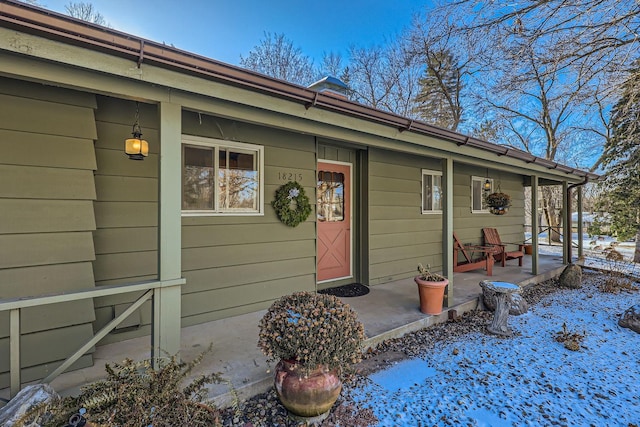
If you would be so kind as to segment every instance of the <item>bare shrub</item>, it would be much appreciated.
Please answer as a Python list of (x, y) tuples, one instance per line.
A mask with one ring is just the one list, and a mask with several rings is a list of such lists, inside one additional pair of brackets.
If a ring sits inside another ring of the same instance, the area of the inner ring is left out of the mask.
[(43, 427), (58, 427), (66, 424), (74, 417), (76, 421), (82, 418), (93, 425), (130, 427), (149, 426), (159, 427), (182, 426), (221, 426), (220, 411), (207, 398), (206, 384), (224, 382), (217, 373), (199, 376), (183, 386), (195, 367), (201, 362), (206, 351), (189, 363), (178, 361), (175, 356), (163, 361), (160, 369), (153, 369), (150, 359), (137, 362), (127, 359), (120, 364), (106, 365), (107, 378), (84, 386), (81, 393), (78, 397), (66, 397), (36, 407), (17, 422), (17, 426), (26, 426), (37, 420)]
[(582, 342), (586, 336), (586, 331), (581, 334), (576, 332), (572, 332), (567, 329), (567, 324), (563, 322), (562, 331), (555, 333), (555, 339), (556, 341), (564, 344), (564, 347), (572, 351), (579, 351), (581, 347)]

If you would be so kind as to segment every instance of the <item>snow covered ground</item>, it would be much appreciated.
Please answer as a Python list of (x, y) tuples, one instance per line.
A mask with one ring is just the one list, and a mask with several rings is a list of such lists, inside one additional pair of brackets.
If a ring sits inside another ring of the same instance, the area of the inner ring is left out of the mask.
[[(583, 244), (587, 256), (596, 257), (605, 257), (604, 249), (613, 248), (623, 256), (625, 261), (632, 261), (635, 249), (635, 242), (631, 241), (618, 242), (616, 239), (610, 236), (590, 236), (583, 233)], [(548, 238), (546, 233), (539, 234), (539, 245), (540, 253), (549, 254), (553, 254), (562, 253), (562, 247), (559, 245), (552, 246), (548, 245)], [(577, 252), (578, 238), (578, 233), (573, 233), (572, 238), (574, 245), (574, 256)], [(531, 242), (531, 233), (527, 232), (525, 235), (525, 242)]]
[[(516, 334), (514, 338), (501, 338), (479, 332), (462, 338), (439, 343), (424, 359), (412, 359), (398, 363), (389, 369), (370, 375), (370, 385), (354, 390), (354, 398), (363, 407), (371, 407), (380, 421), (379, 426), (600, 426), (640, 426), (640, 334), (618, 326), (619, 316), (629, 307), (640, 302), (640, 292), (613, 294), (601, 293), (595, 284), (589, 284), (580, 290), (563, 290), (546, 297), (522, 316), (509, 316), (509, 324)], [(565, 323), (568, 332), (586, 335), (579, 351), (570, 351), (554, 339)]]
[[(635, 242), (618, 242), (609, 236), (605, 236), (599, 239), (590, 239), (586, 234), (584, 237), (584, 251), (585, 259), (583, 264), (588, 267), (593, 267), (601, 269), (622, 272), (640, 279), (640, 264), (632, 263), (635, 249)], [(545, 255), (562, 255), (562, 246), (558, 245), (553, 245), (539, 244), (539, 253)], [(623, 260), (619, 261), (613, 261), (605, 259), (606, 253), (602, 250), (606, 248), (613, 248), (623, 256)], [(574, 233), (573, 240), (576, 246), (578, 242), (576, 233)], [(574, 248), (574, 259), (577, 255), (577, 249)], [(526, 233), (526, 237), (530, 238), (530, 234)]]

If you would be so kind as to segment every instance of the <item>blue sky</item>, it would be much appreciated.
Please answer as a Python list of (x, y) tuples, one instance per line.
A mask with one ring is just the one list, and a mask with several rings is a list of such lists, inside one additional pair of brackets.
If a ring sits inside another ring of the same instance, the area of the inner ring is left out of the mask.
[[(92, 4), (101, 13), (114, 29), (137, 35), (151, 40), (171, 44), (178, 48), (232, 64), (238, 64), (241, 55), (245, 56), (263, 38), (264, 32), (282, 33), (318, 65), (324, 52), (337, 52), (345, 56), (350, 45), (365, 47), (383, 43), (399, 34), (411, 21), (413, 14), (422, 11), (429, 0), (348, 0), (338, 1), (268, 0), (187, 0), (179, 1), (157, 0), (83, 0)], [(40, 5), (57, 12), (65, 13), (64, 5), (71, 0), (39, 0)]]

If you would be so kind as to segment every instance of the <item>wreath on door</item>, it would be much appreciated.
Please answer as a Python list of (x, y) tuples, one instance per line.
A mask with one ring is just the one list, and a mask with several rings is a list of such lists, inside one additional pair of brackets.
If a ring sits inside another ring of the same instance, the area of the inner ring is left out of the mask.
[(310, 202), (302, 186), (297, 181), (290, 181), (279, 188), (276, 192), (275, 198), (271, 203), (280, 221), (286, 225), (293, 227), (297, 226), (308, 218), (312, 210)]

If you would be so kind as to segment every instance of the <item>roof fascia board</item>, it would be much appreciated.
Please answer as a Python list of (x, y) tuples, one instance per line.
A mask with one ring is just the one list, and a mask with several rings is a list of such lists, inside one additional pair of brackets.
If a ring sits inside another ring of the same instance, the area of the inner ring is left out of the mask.
[[(508, 168), (514, 161), (522, 164), (517, 173), (526, 174), (525, 170), (573, 182), (583, 180), (581, 175), (571, 176), (573, 169), (564, 167), (556, 171), (549, 168), (556, 163), (536, 158), (530, 163), (484, 150), (478, 146), (497, 147), (493, 144), (478, 140), (474, 146), (467, 145), (471, 138), (456, 148), (450, 140), (443, 140), (424, 134), (404, 131), (393, 126), (324, 109), (307, 109), (300, 103), (247, 89), (214, 81), (143, 63), (140, 68), (131, 60), (69, 44), (0, 27), (0, 49), (38, 60), (61, 64), (64, 70), (57, 73), (46, 72), (40, 64), (34, 67), (18, 61), (1, 61), (0, 72), (13, 74), (17, 77), (27, 76), (31, 70), (31, 78), (56, 84), (65, 84), (78, 90), (99, 90), (100, 93), (128, 98), (144, 98), (154, 102), (179, 102), (186, 108), (253, 122), (269, 124), (265, 117), (255, 118), (257, 112), (263, 109), (288, 116), (301, 118), (306, 121), (293, 128), (284, 124), (281, 116), (270, 125), (323, 136), (339, 140), (354, 141), (373, 146), (425, 155), (441, 157), (454, 152), (468, 163), (477, 163), (486, 168), (485, 160)], [(221, 110), (212, 106), (212, 99), (194, 103), (189, 93), (225, 100), (237, 105), (244, 104), (244, 115), (242, 106), (231, 116), (228, 104)], [(106, 75), (114, 76), (112, 83), (99, 89), (97, 79)], [(308, 120), (315, 121), (325, 131), (321, 135), (317, 127), (309, 126)], [(416, 144), (418, 150), (397, 146), (403, 143)], [(331, 127), (342, 130), (335, 132), (326, 132)], [(84, 75), (80, 79), (73, 72)], [(505, 155), (511, 149), (504, 147)], [(71, 74), (69, 66), (75, 67)], [(361, 132), (352, 131), (357, 127)], [(186, 92), (182, 94), (174, 89)]]
[[(451, 147), (450, 143), (426, 136), (409, 133), (402, 133), (374, 123), (364, 122), (364, 125), (377, 127), (368, 133), (354, 130), (354, 124), (344, 123), (345, 128), (321, 121), (334, 119), (330, 117), (310, 121), (308, 117), (297, 117), (194, 93), (170, 89), (144, 81), (125, 79), (107, 74), (99, 74), (91, 70), (66, 66), (58, 63), (41, 61), (36, 58), (21, 56), (0, 52), (0, 72), (7, 77), (30, 80), (42, 83), (62, 86), (77, 90), (90, 91), (111, 96), (134, 99), (142, 99), (152, 102), (172, 102), (182, 105), (185, 109), (247, 122), (293, 131), (320, 136), (330, 140), (361, 144), (359, 145), (404, 152), (411, 154), (440, 158), (451, 156), (454, 160), (483, 167), (501, 168), (507, 171), (524, 175), (535, 174), (557, 181), (567, 179), (566, 174), (552, 173), (541, 165), (527, 164), (522, 167), (513, 166), (513, 162), (501, 162), (512, 160), (498, 157), (491, 153), (475, 151), (473, 156), (466, 156), (461, 153), (452, 153), (445, 149)], [(306, 112), (305, 115), (329, 114), (329, 112), (319, 111)], [(422, 139), (419, 143), (402, 139)], [(470, 150), (465, 147), (459, 147), (460, 152)], [(431, 146), (424, 145), (426, 139), (430, 142)], [(390, 131), (389, 137), (381, 135)], [(580, 179), (569, 179), (571, 183)], [(338, 119), (346, 119), (339, 115)], [(358, 119), (348, 118), (352, 121)]]

